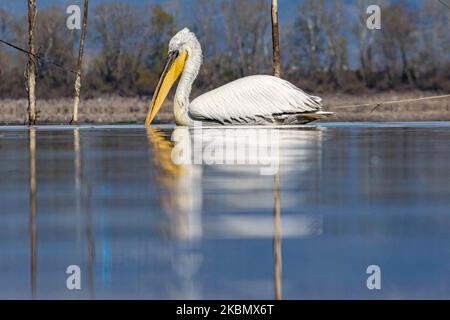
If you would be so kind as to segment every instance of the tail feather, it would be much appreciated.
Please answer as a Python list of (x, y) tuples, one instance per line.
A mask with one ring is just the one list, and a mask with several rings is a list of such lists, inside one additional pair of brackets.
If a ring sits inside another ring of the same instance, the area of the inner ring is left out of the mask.
[(303, 117), (316, 120), (332, 116), (335, 114), (332, 112), (319, 111), (319, 112), (312, 113), (308, 113), (302, 114)]
[(322, 103), (322, 98), (321, 98), (317, 96), (310, 96), (311, 98), (312, 99), (318, 103)]

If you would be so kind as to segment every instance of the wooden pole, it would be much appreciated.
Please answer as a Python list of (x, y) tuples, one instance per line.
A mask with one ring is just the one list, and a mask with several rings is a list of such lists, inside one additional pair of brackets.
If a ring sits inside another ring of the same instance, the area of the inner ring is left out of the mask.
[(36, 20), (36, 0), (28, 0), (28, 18), (29, 34), (28, 45), (29, 49), (27, 70), (28, 100), (28, 125), (36, 125), (36, 98), (35, 94), (36, 78), (36, 66), (35, 55), (34, 36), (34, 32)]
[(273, 51), (273, 75), (277, 77), (281, 77), (280, 57), (279, 38), (279, 33), (278, 10), (278, 1), (276, 0), (272, 0), (272, 5), (271, 9), (272, 17), (272, 29)]
[[(282, 240), (281, 217), (281, 208), (280, 185), (280, 174), (278, 169), (274, 182), (274, 228), (275, 230), (273, 243), (274, 249), (274, 272), (275, 294), (275, 300), (282, 300)], [(272, 29), (273, 51), (273, 75), (276, 77), (281, 77), (280, 57), (279, 40), (278, 6), (278, 0), (272, 0), (271, 12), (272, 20)]]
[(75, 92), (73, 106), (73, 111), (72, 118), (70, 122), (72, 124), (78, 124), (78, 111), (80, 99), (81, 87), (81, 81), (82, 63), (84, 52), (85, 39), (87, 30), (88, 20), (88, 0), (84, 0), (84, 12), (83, 19), (82, 32), (80, 42), (78, 59), (77, 66), (77, 72), (75, 84)]

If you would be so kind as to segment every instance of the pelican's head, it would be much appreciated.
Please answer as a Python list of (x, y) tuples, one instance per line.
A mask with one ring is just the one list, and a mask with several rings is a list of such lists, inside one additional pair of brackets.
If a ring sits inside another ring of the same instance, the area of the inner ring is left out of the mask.
[[(185, 69), (188, 56), (201, 56), (200, 44), (195, 36), (189, 29), (185, 28), (180, 31), (170, 40), (167, 61), (153, 96), (146, 120), (145, 125), (149, 126), (154, 119), (171, 89)], [(198, 68), (195, 68), (190, 71), (194, 77), (197, 76)], [(194, 51), (199, 51), (200, 54), (194, 55)], [(197, 61), (196, 65), (200, 65), (202, 61)]]

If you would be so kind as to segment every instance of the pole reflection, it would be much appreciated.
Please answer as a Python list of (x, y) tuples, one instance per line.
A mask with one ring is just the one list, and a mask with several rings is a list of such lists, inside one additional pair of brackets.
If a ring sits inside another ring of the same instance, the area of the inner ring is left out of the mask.
[(75, 128), (73, 134), (74, 144), (73, 144), (75, 156), (74, 158), (75, 180), (76, 205), (78, 213), (82, 211), (84, 221), (87, 250), (87, 285), (90, 299), (95, 299), (94, 277), (95, 255), (95, 242), (93, 230), (91, 203), (92, 197), (92, 189), (90, 185), (86, 183), (83, 171), (83, 160), (81, 139), (80, 130), (79, 128)]
[(282, 237), (281, 214), (281, 209), (280, 184), (280, 174), (279, 172), (275, 175), (274, 186), (274, 237), (273, 241), (274, 251), (274, 278), (275, 296), (275, 300), (282, 300)]
[(36, 299), (37, 285), (37, 227), (36, 223), (37, 203), (37, 191), (36, 168), (36, 129), (32, 126), (29, 130), (29, 198), (30, 208), (29, 229), (30, 235), (31, 255), (30, 259), (31, 263), (31, 295), (32, 299)]
[(90, 186), (87, 186), (86, 194), (85, 194), (83, 203), (83, 207), (85, 214), (86, 235), (87, 249), (87, 283), (90, 299), (95, 299), (94, 275), (95, 257), (96, 257), (95, 250), (95, 242), (92, 223), (92, 212), (91, 208), (92, 190)]

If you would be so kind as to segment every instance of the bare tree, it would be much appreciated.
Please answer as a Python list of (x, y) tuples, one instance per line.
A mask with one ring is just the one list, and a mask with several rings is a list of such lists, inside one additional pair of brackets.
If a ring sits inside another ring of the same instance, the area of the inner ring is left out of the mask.
[(36, 78), (36, 66), (35, 55), (34, 36), (34, 32), (36, 21), (36, 0), (28, 0), (28, 25), (29, 29), (28, 48), (29, 53), (28, 56), (27, 75), (28, 83), (28, 124), (32, 125), (36, 124), (36, 98), (35, 94)]
[(303, 68), (302, 72), (310, 78), (314, 78), (323, 65), (323, 57), (326, 47), (326, 42), (324, 38), (323, 25), (325, 7), (324, 0), (305, 0), (302, 5), (299, 6), (299, 15), (295, 24), (294, 41), (299, 50), (298, 58), (297, 59)]
[(49, 98), (72, 95), (73, 81), (71, 76), (65, 71), (45, 61), (50, 61), (55, 63), (68, 69), (74, 69), (73, 66), (77, 64), (74, 56), (75, 38), (74, 33), (68, 32), (65, 23), (66, 18), (64, 12), (59, 7), (51, 6), (39, 11), (39, 18), (36, 22), (35, 33), (35, 43), (37, 54), (46, 60), (39, 61), (39, 71), (37, 78), (39, 85), (36, 90), (36, 95), (43, 98)]
[(195, 32), (202, 46), (203, 54), (208, 59), (204, 59), (197, 82), (197, 86), (203, 87), (209, 89), (213, 89), (216, 85), (221, 84), (222, 80), (221, 77), (224, 71), (226, 63), (226, 56), (220, 48), (219, 39), (223, 39), (224, 35), (218, 22), (221, 17), (220, 14), (217, 0), (197, 0), (195, 3), (194, 15), (195, 25)]
[[(11, 33), (10, 26), (12, 23), (13, 18), (12, 17), (9, 13), (3, 10), (0, 10), (0, 39), (9, 40), (8, 37), (9, 38)], [(4, 54), (2, 48), (0, 48), (0, 78), (5, 75), (7, 64), (7, 56), (5, 52)]]
[(359, 67), (358, 72), (363, 81), (366, 86), (371, 86), (371, 76), (374, 70), (373, 59), (373, 52), (374, 34), (378, 31), (374, 30), (369, 30), (366, 26), (366, 16), (360, 13), (366, 12), (366, 8), (371, 4), (370, 0), (358, 0), (356, 6), (356, 11), (359, 13), (359, 17), (355, 20), (354, 24), (351, 29), (356, 38), (357, 42), (357, 51), (359, 63)]
[(269, 11), (269, 4), (264, 0), (250, 0), (246, 1), (230, 0), (222, 3), (222, 12), (225, 23), (225, 35), (227, 51), (226, 54), (232, 57), (231, 61), (238, 59), (238, 65), (237, 72), (240, 77), (263, 71), (271, 67), (265, 65), (264, 52), (265, 38), (270, 22), (266, 13)]
[(139, 93), (143, 90), (148, 93), (149, 88), (156, 86), (159, 74), (163, 66), (169, 40), (175, 31), (175, 23), (173, 17), (169, 14), (159, 5), (150, 6), (152, 13), (150, 20), (146, 11), (139, 7), (134, 7), (124, 3), (100, 4), (95, 9), (92, 20), (92, 34), (100, 49), (96, 62), (94, 73), (99, 81), (96, 85), (100, 90), (107, 92), (111, 90), (124, 95)]
[(376, 47), (379, 48), (378, 52), (379, 62), (384, 69), (388, 76), (389, 86), (394, 87), (398, 82), (407, 83), (411, 86), (415, 84), (415, 75), (410, 61), (417, 50), (417, 15), (411, 7), (403, 0), (400, 1), (387, 7), (383, 11), (383, 26), (381, 31), (376, 35)]
[(92, 21), (94, 41), (99, 45), (100, 51), (96, 60), (96, 68), (95, 72), (99, 80), (97, 87), (102, 91), (113, 90), (121, 94), (127, 94), (132, 86), (133, 87), (137, 77), (136, 60), (139, 59), (136, 50), (140, 47), (138, 41), (144, 28), (142, 15), (142, 11), (132, 7), (126, 3), (101, 4), (95, 8)]
[(341, 76), (347, 68), (348, 62), (348, 58), (346, 30), (347, 25), (344, 21), (345, 12), (344, 9), (344, 4), (340, 1), (334, 1), (327, 7), (325, 7), (323, 23), (324, 33), (324, 37), (326, 40), (326, 48), (325, 57), (326, 55), (325, 67), (329, 75), (336, 88), (341, 86)]
[(84, 10), (82, 30), (80, 41), (79, 52), (77, 64), (77, 72), (75, 84), (75, 93), (73, 105), (73, 112), (71, 122), (73, 124), (78, 124), (78, 109), (80, 100), (81, 82), (82, 65), (84, 50), (85, 39), (87, 30), (88, 20), (88, 0), (84, 0)]
[(0, 37), (5, 38), (7, 37), (10, 32), (10, 27), (9, 25), (11, 24), (12, 18), (11, 14), (4, 10), (0, 9)]
[(448, 75), (450, 68), (450, 32), (450, 11), (445, 9), (442, 3), (435, 1), (425, 1), (421, 6), (419, 12), (419, 18), (420, 24), (416, 30), (418, 41), (418, 47), (417, 54), (411, 60), (411, 65), (414, 71), (419, 86), (423, 89), (436, 89), (445, 84), (446, 77), (448, 85), (450, 82)]
[[(377, 90), (408, 88), (448, 91), (449, 86), (450, 54), (449, 11), (440, 1), (430, 1), (414, 5), (402, 0), (386, 2), (383, 10), (382, 30), (369, 30), (366, 26), (368, 0), (358, 0), (352, 8), (338, 1), (302, 0), (296, 19), (285, 21), (278, 28), (282, 44), (279, 48), (281, 57), (273, 53), (274, 33), (278, 33), (275, 20), (271, 31), (269, 13), (270, 4), (268, 0), (195, 0), (192, 18), (179, 15), (178, 25), (188, 20), (194, 25), (193, 29), (202, 44), (205, 60), (195, 87), (211, 89), (242, 76), (260, 73), (277, 74), (276, 66), (279, 59), (284, 77), (307, 90), (324, 91), (339, 90), (356, 93), (367, 88)], [(166, 0), (170, 7), (158, 5), (139, 5), (116, 2), (96, 5), (89, 17), (89, 30), (85, 36), (95, 41), (95, 51), (83, 53), (80, 77), (75, 89), (82, 83), (84, 93), (90, 96), (108, 93), (123, 95), (148, 95), (155, 86), (163, 66), (169, 40), (177, 30), (176, 13), (182, 0)], [(0, 49), (0, 96), (11, 98), (28, 98), (27, 121), (32, 124), (39, 120), (36, 98), (74, 97), (74, 84), (70, 75), (46, 62), (50, 61), (69, 69), (76, 65), (82, 45), (75, 32), (69, 34), (65, 27), (64, 11), (52, 6), (44, 8), (36, 19), (36, 1), (29, 0), (28, 24), (23, 22), (18, 14), (0, 9), (0, 38), (24, 48), (30, 47), (30, 54), (23, 55), (2, 45)], [(27, 91), (23, 91), (23, 67), (26, 63)], [(40, 62), (37, 74), (35, 53), (44, 58)], [(77, 120), (77, 103), (74, 98), (73, 120)], [(274, 8), (282, 2), (273, 1)]]

